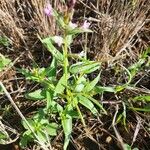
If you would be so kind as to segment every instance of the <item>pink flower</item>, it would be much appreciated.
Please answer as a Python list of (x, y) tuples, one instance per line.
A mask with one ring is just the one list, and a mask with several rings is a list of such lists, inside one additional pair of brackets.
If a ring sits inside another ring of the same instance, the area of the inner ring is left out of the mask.
[(48, 16), (52, 16), (53, 14), (53, 10), (51, 5), (50, 4), (46, 4), (48, 5), (44, 8), (44, 13)]
[(58, 44), (59, 48), (63, 43), (63, 38), (60, 36), (54, 36), (53, 39), (54, 42)]
[(77, 24), (73, 23), (70, 21), (69, 23), (69, 27), (73, 29), (77, 27)]
[(89, 21), (88, 23), (87, 20), (85, 20), (82, 26), (83, 29), (88, 29), (90, 25)]

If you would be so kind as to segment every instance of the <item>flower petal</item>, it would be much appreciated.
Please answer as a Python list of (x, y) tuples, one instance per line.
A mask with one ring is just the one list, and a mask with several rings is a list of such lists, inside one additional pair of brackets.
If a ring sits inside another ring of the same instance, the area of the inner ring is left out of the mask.
[(63, 38), (60, 36), (54, 36), (53, 38), (54, 42), (58, 44), (59, 48), (63, 43)]
[(48, 5), (44, 8), (44, 13), (48, 16), (52, 16), (53, 14), (53, 10), (51, 5), (50, 4), (46, 4)]

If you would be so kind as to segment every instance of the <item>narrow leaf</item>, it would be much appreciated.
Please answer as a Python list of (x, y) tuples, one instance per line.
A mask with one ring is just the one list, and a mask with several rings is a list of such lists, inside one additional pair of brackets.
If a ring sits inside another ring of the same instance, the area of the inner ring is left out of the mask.
[(46, 128), (47, 133), (52, 136), (56, 136), (57, 135), (57, 131), (58, 125), (55, 123), (51, 123), (47, 125)]
[(5, 58), (1, 53), (0, 56), (0, 71), (2, 71), (6, 66), (10, 64), (11, 60), (7, 58)]
[(25, 95), (26, 98), (32, 100), (42, 100), (46, 98), (46, 95), (45, 90), (44, 90), (39, 89), (35, 91), (30, 93), (26, 94)]
[(47, 110), (51, 107), (53, 96), (53, 92), (51, 91), (46, 91), (46, 96), (47, 102), (46, 100), (47, 104)]
[(66, 78), (65, 73), (60, 79), (58, 82), (54, 91), (54, 95), (58, 94), (62, 94), (65, 88), (65, 82), (66, 84), (65, 78), (65, 76)]
[(140, 101), (144, 101), (149, 102), (150, 100), (150, 95), (144, 95), (142, 96), (137, 96), (133, 98), (133, 100)]
[(72, 120), (71, 116), (67, 115), (65, 116), (63, 116), (62, 119), (62, 124), (65, 136), (64, 147), (63, 145), (64, 150), (67, 150), (68, 145), (70, 140), (72, 129)]
[(75, 92), (81, 92), (82, 91), (84, 87), (86, 82), (86, 78), (83, 76), (81, 77), (78, 79), (77, 78), (77, 83), (75, 84), (77, 84), (75, 88)]
[(94, 92), (98, 94), (98, 93), (109, 92), (115, 93), (117, 91), (112, 87), (105, 87), (99, 86), (95, 86), (94, 91)]
[(90, 61), (88, 62), (79, 62), (75, 64), (72, 65), (69, 69), (70, 72), (74, 74), (77, 73), (86, 73), (87, 74), (95, 71), (100, 68), (100, 63), (94, 62), (95, 61)]
[(89, 99), (96, 105), (107, 115), (107, 111), (103, 108), (102, 104), (97, 100), (88, 95), (83, 95)]
[(81, 95), (78, 95), (78, 97), (79, 103), (80, 103), (87, 108), (95, 115), (99, 114), (98, 113), (97, 109), (95, 107), (91, 101), (87, 98)]
[(100, 78), (100, 73), (94, 80), (87, 84), (85, 88), (84, 87), (84, 92), (90, 92), (95, 86), (98, 82)]
[(51, 41), (51, 38), (46, 38), (42, 40), (42, 43), (46, 45), (47, 48), (52, 54), (56, 59), (62, 62), (63, 61), (63, 57), (62, 53), (57, 50), (53, 45)]
[(55, 57), (53, 57), (50, 67), (46, 68), (46, 75), (49, 77), (47, 78), (52, 77), (56, 77), (56, 72), (57, 62)]
[(136, 111), (149, 112), (150, 112), (150, 106), (149, 108), (145, 107), (147, 108), (141, 108), (129, 107), (131, 109)]

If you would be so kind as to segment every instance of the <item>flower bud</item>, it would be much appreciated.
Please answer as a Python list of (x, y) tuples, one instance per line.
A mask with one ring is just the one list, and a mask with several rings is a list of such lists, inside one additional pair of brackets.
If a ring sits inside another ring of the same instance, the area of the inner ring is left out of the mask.
[(85, 20), (82, 26), (83, 29), (88, 29), (90, 25), (89, 21), (88, 23), (87, 20)]
[(53, 39), (54, 42), (58, 44), (59, 48), (63, 43), (63, 38), (59, 36), (54, 36)]
[(48, 5), (44, 8), (44, 13), (48, 16), (52, 16), (53, 14), (53, 10), (51, 5), (50, 4), (46, 4)]
[(70, 21), (69, 24), (69, 26), (71, 29), (75, 29), (77, 26), (77, 24), (73, 23)]

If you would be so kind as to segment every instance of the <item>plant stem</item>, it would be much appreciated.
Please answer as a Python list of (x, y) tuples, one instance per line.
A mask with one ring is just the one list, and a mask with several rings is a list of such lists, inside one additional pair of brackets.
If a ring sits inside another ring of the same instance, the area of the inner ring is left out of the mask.
[(86, 125), (83, 117), (79, 107), (78, 108), (78, 104), (76, 104), (76, 108), (80, 117), (82, 123), (85, 128), (86, 126)]
[(67, 83), (68, 77), (67, 79), (68, 69), (68, 57), (67, 52), (68, 54), (67, 42), (66, 33), (64, 39), (65, 40), (64, 45), (63, 51), (64, 59), (64, 68), (65, 80), (65, 84), (67, 87)]

